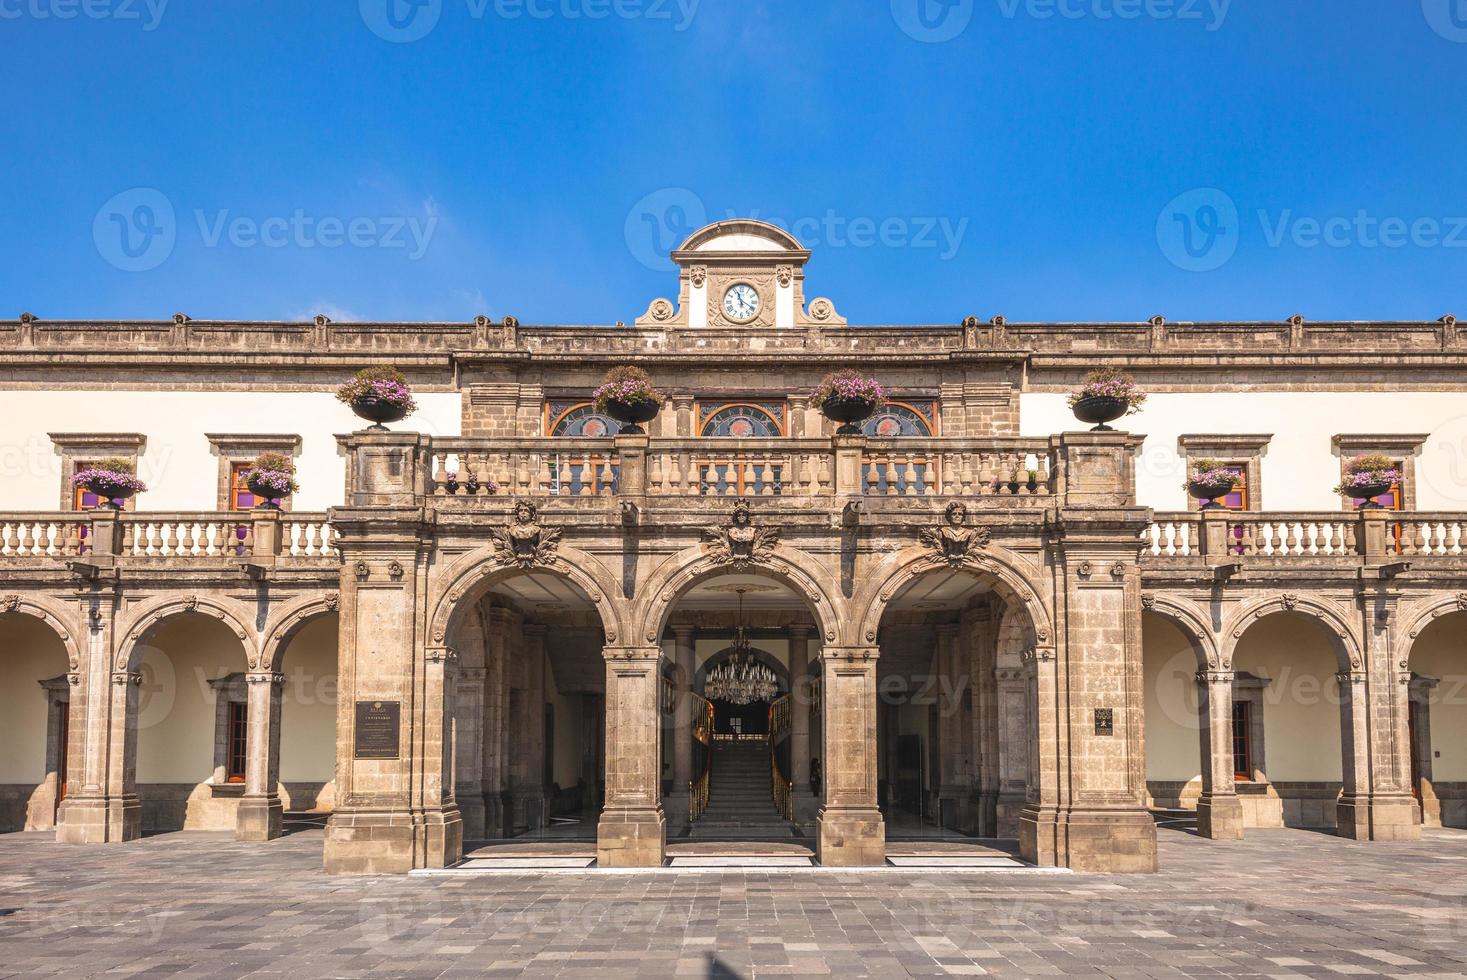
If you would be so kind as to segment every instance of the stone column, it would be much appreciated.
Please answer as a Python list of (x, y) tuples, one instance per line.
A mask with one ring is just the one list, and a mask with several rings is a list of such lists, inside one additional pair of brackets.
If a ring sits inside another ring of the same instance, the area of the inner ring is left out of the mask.
[(1243, 808), (1235, 786), (1232, 721), (1233, 694), (1236, 677), (1232, 671), (1202, 670), (1197, 675), (1200, 697), (1200, 719), (1202, 723), (1202, 790), (1198, 805), (1198, 822), (1200, 835), (1216, 840), (1241, 840), (1244, 835)]
[(282, 835), (283, 808), (279, 793), (279, 778), (281, 695), (286, 675), (272, 671), (247, 673), (247, 750), (245, 791), (236, 810), (236, 839), (240, 841), (268, 841)]
[(681, 829), (688, 825), (691, 803), (690, 785), (693, 778), (693, 761), (692, 732), (694, 715), (692, 686), (696, 668), (695, 646), (696, 630), (693, 626), (676, 625), (670, 628), (674, 638), (675, 686), (673, 724), (671, 734), (673, 741), (673, 789), (665, 808), (670, 824)]
[(659, 646), (642, 647), (607, 647), (604, 652), (607, 668), (605, 716), (606, 802), (598, 825), (597, 864), (603, 868), (634, 867), (659, 867), (663, 863), (666, 839), (666, 822), (661, 803), (660, 778), (661, 753), (660, 668), (662, 652)]
[[(58, 842), (84, 844), (130, 841), (141, 837), (141, 805), (136, 792), (136, 723), (141, 675), (135, 671), (114, 671), (113, 608), (110, 598), (94, 595), (83, 600), (89, 627), (80, 641), (82, 660), (79, 671), (68, 678), (74, 687), (70, 701), (71, 757), (78, 773), (70, 779), (77, 789), (61, 805), (56, 836)], [(105, 535), (120, 542), (120, 534), (113, 529)], [(100, 520), (93, 520), (93, 534), (97, 536)]]
[(460, 666), (454, 700), (456, 771), (455, 797), (459, 807), (465, 840), (482, 840), (487, 838), (484, 793), (484, 712), (486, 668)]
[[(1354, 758), (1345, 761), (1346, 782), (1338, 808), (1337, 829), (1340, 836), (1361, 840), (1408, 841), (1421, 839), (1421, 826), (1417, 819), (1417, 803), (1411, 787), (1411, 752), (1409, 730), (1410, 671), (1408, 658), (1397, 663), (1393, 654), (1399, 597), (1396, 591), (1382, 587), (1364, 603), (1364, 686), (1360, 685), (1353, 670), (1347, 683), (1350, 730), (1344, 742), (1347, 752), (1354, 749)], [(1365, 511), (1370, 523), (1380, 523), (1373, 511)], [(1365, 736), (1362, 747), (1360, 736), (1362, 728)]]
[(512, 673), (509, 667), (509, 631), (514, 626), (507, 610), (497, 608), (488, 611), (486, 637), (486, 675), (484, 701), (484, 734), (482, 791), (485, 816), (485, 833), (487, 838), (502, 838), (512, 834), (512, 809), (509, 804), (508, 757), (508, 722), (509, 690)]
[(1030, 768), (1029, 723), (1031, 702), (1024, 668), (1007, 667), (993, 669), (998, 746), (996, 789), (991, 828), (985, 832), (1001, 838), (1015, 838), (1019, 837), (1020, 817), (1026, 801)]
[[(1086, 871), (1129, 873), (1157, 870), (1156, 827), (1147, 809), (1144, 745), (1144, 684), (1142, 666), (1140, 581), (1136, 542), (1149, 520), (1149, 511), (1134, 505), (1133, 455), (1142, 440), (1118, 431), (1061, 434), (1053, 441), (1062, 469), (1064, 498), (1049, 535), (1056, 554), (1055, 638), (1043, 628), (1037, 637), (1036, 715), (1041, 756), (1030, 769), (1030, 797), (1020, 821), (1021, 852), (1028, 861)], [(1052, 677), (1047, 663), (1051, 654), (1054, 658)]]
[(812, 688), (809, 672), (809, 643), (812, 627), (807, 624), (796, 624), (788, 627), (791, 692), (790, 778), (793, 784), (792, 799), (795, 822), (803, 828), (811, 827), (816, 817), (819, 802), (810, 789), (810, 750), (811, 740), (810, 723)]
[(525, 641), (523, 707), (523, 728), (525, 739), (523, 770), (518, 791), (519, 800), (516, 810), (525, 812), (527, 826), (532, 830), (540, 830), (547, 821), (544, 770), (545, 747), (544, 736), (544, 706), (546, 646), (547, 627), (538, 623), (524, 626)]
[(971, 696), (966, 645), (960, 641), (958, 624), (947, 623), (936, 626), (936, 649), (933, 659), (935, 682), (930, 689), (937, 700), (937, 736), (939, 746), (938, 811), (940, 820), (947, 821), (947, 829), (971, 832), (975, 818), (971, 764), (972, 735), (966, 724), (972, 716), (963, 710), (963, 700)]
[(453, 794), (451, 721), (453, 655), (440, 644), (429, 646), (425, 634), (426, 543), (431, 534), (422, 505), (420, 467), (424, 462), (424, 438), (416, 434), (364, 431), (340, 438), (348, 456), (350, 506), (330, 512), (342, 556), (337, 743), (337, 805), (327, 825), (324, 861), (328, 873), (402, 874), (416, 868), (447, 866), (462, 857), (462, 826)]
[(880, 652), (874, 648), (824, 647), (820, 655), (823, 695), (823, 801), (817, 817), (817, 856), (824, 866), (881, 866), (885, 864), (885, 829), (877, 798), (878, 765), (876, 664)]

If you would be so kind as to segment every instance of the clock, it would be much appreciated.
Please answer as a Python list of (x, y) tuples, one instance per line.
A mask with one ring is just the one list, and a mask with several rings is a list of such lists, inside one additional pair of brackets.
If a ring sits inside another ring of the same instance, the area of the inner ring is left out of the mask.
[(739, 283), (730, 287), (724, 295), (723, 308), (725, 315), (732, 321), (742, 323), (747, 322), (755, 318), (759, 312), (761, 303), (758, 292), (748, 283)]

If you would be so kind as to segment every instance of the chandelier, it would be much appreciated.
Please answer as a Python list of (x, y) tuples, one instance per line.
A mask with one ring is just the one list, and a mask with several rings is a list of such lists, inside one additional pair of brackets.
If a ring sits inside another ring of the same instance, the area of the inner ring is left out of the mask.
[(705, 697), (711, 700), (719, 700), (741, 706), (753, 703), (773, 701), (778, 694), (778, 682), (774, 671), (756, 660), (752, 651), (752, 645), (743, 617), (743, 590), (739, 588), (739, 611), (734, 640), (729, 648), (729, 658), (709, 672), (705, 680)]

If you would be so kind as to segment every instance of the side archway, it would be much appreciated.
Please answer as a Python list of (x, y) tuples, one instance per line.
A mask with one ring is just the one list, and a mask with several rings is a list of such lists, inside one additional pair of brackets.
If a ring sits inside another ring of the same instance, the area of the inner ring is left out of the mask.
[(1021, 568), (1020, 560), (1003, 549), (994, 547), (985, 550), (976, 559), (954, 566), (935, 556), (930, 548), (915, 546), (892, 555), (881, 563), (868, 577), (868, 584), (857, 592), (851, 603), (851, 609), (863, 611), (845, 640), (850, 646), (874, 643), (879, 635), (880, 625), (888, 603), (925, 574), (944, 570), (965, 571), (989, 583), (1004, 600), (1027, 615), (1036, 647), (1047, 648), (1054, 644), (1052, 619), (1040, 596), (1040, 592)]
[(117, 671), (129, 671), (136, 668), (139, 649), (145, 639), (167, 620), (177, 616), (195, 613), (212, 617), (220, 621), (235, 634), (243, 646), (247, 663), (251, 669), (258, 669), (261, 663), (257, 632), (246, 624), (250, 621), (248, 610), (218, 599), (195, 596), (184, 596), (163, 599), (147, 605), (135, 614), (129, 626), (123, 630), (115, 665)]
[(717, 560), (701, 547), (689, 548), (669, 558), (652, 573), (642, 590), (643, 598), (634, 607), (632, 621), (640, 625), (639, 640), (649, 644), (658, 643), (667, 627), (673, 610), (681, 596), (701, 581), (723, 575), (737, 574), (771, 578), (788, 588), (805, 601), (825, 642), (830, 643), (838, 640), (843, 607), (838, 588), (812, 556), (785, 545), (779, 545), (766, 557), (751, 563), (736, 565)]

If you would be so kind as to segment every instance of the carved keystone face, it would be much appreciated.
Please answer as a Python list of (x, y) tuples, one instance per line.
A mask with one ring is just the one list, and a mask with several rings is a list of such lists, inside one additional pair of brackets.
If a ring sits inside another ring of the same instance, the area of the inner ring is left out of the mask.
[(523, 524), (529, 524), (534, 520), (535, 514), (535, 510), (531, 505), (524, 503), (516, 505), (515, 512), (515, 517), (517, 522)]
[(948, 506), (946, 515), (950, 524), (954, 526), (961, 526), (966, 522), (967, 514), (966, 506), (958, 502), (954, 502)]

